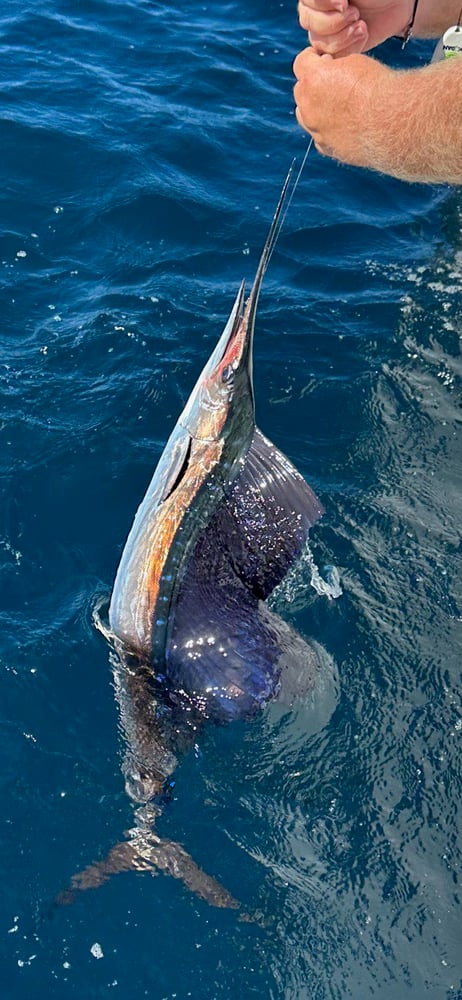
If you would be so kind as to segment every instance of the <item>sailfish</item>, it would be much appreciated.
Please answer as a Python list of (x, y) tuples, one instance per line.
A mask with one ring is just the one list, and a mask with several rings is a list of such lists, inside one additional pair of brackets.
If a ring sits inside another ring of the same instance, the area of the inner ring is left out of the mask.
[(307, 642), (267, 606), (266, 600), (301, 553), (310, 529), (324, 512), (320, 500), (287, 457), (256, 428), (252, 368), (254, 330), (260, 287), (279, 232), (292, 172), (288, 172), (247, 300), (242, 282), (223, 333), (204, 368), (168, 440), (125, 543), (110, 599), (108, 637), (111, 643), (115, 685), (126, 746), (123, 768), (127, 793), (136, 804), (135, 825), (123, 842), (112, 848), (107, 857), (74, 876), (68, 894), (100, 884), (115, 872), (132, 869), (170, 872), (214, 906), (238, 907), (238, 902), (217, 881), (199, 868), (181, 845), (160, 838), (152, 828), (170, 788), (178, 759), (195, 741), (205, 718), (221, 723), (237, 719), (250, 719), (270, 701), (284, 696), (284, 690), (310, 692), (320, 671), (319, 646)]

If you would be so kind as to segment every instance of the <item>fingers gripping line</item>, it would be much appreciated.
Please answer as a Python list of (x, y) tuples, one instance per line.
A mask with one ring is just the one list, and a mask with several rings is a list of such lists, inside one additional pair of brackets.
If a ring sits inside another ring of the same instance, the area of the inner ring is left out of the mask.
[(351, 51), (360, 51), (367, 38), (367, 27), (365, 23), (360, 17), (360, 13), (357, 7), (343, 0), (299, 0), (298, 9), (299, 20), (302, 27), (309, 32), (309, 38), (313, 47), (319, 54), (326, 53), (334, 55), (344, 55)]

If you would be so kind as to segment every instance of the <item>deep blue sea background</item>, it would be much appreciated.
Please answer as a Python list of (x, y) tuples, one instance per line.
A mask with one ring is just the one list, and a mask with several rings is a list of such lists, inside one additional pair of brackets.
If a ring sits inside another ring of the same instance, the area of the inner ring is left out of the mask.
[[(293, 114), (291, 62), (305, 42), (291, 1), (255, 0), (177, 5), (138, 0), (8, 1), (0, 15), (1, 507), (0, 511), (1, 601), (0, 670), (1, 809), (0, 993), (3, 1000), (55, 998), (217, 998), (435, 1000), (462, 998), (461, 819), (461, 375), (462, 195), (445, 187), (412, 186), (334, 163), (311, 152), (265, 281), (256, 333), (255, 386), (259, 426), (285, 451), (321, 496), (327, 514), (311, 534), (311, 554), (323, 579), (337, 569), (343, 592), (336, 600), (316, 592), (306, 559), (277, 599), (278, 610), (302, 632), (326, 646), (340, 675), (337, 702), (323, 715), (306, 702), (285, 713), (271, 707), (252, 723), (207, 728), (177, 772), (173, 799), (158, 823), (159, 834), (177, 840), (260, 919), (243, 923), (233, 911), (214, 910), (167, 875), (125, 874), (53, 913), (49, 905), (75, 872), (107, 852), (133, 821), (119, 766), (123, 751), (106, 644), (91, 622), (94, 604), (111, 586), (127, 531), (175, 419), (224, 324), (242, 276), (251, 280), (288, 164), (307, 147)], [(402, 67), (427, 61), (432, 47), (412, 42), (404, 55), (392, 40), (380, 55)]]

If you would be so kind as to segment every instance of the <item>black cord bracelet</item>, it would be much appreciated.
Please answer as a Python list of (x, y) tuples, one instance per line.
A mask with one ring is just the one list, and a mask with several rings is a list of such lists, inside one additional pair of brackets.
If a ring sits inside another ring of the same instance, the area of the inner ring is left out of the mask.
[(411, 19), (405, 32), (403, 38), (402, 48), (404, 48), (411, 36), (415, 20), (418, 4), (419, 0), (414, 0), (414, 5), (412, 14)]

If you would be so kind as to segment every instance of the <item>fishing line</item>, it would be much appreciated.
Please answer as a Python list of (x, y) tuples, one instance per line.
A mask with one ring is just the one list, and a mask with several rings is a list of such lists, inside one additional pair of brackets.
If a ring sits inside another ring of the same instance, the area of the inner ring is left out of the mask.
[[(290, 208), (296, 189), (298, 185), (308, 157), (313, 144), (313, 138), (311, 137), (305, 152), (301, 163), (290, 191), (287, 196), (287, 201), (279, 222), (275, 231), (271, 249), (267, 257), (265, 264), (265, 271), (270, 261), (281, 231), (286, 219), (287, 214)], [(296, 160), (293, 159), (289, 172), (289, 178), (295, 168)]]
[(283, 218), (282, 223), (284, 220), (286, 215), (292, 201), (292, 199), (299, 182), (308, 157), (310, 151), (313, 144), (313, 137), (311, 137), (303, 157), (301, 164), (294, 182), (292, 190), (290, 196)]
[[(313, 144), (313, 137), (311, 137), (305, 152), (299, 169), (294, 182), (283, 214), (281, 220), (278, 230), (278, 235), (284, 224), (288, 212), (292, 202), (295, 191), (298, 185), (307, 160), (310, 151)], [(295, 165), (295, 159), (292, 165), (292, 170)]]

